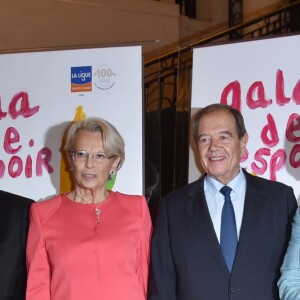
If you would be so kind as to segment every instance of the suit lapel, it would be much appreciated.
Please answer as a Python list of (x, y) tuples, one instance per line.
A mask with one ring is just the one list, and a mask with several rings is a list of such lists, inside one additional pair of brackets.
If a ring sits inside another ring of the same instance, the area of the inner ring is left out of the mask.
[(190, 192), (187, 196), (187, 200), (185, 204), (185, 207), (192, 223), (199, 235), (199, 237), (205, 246), (210, 248), (210, 252), (214, 257), (219, 266), (223, 271), (227, 278), (230, 274), (228, 270), (224, 259), (221, 250), (219, 242), (217, 238), (209, 212), (205, 197), (204, 190), (204, 177), (202, 177), (193, 187)]
[(246, 177), (246, 184), (247, 182), (244, 210), (240, 235), (236, 256), (234, 266), (234, 268), (239, 266), (242, 261), (246, 257), (248, 252), (257, 241), (256, 236), (260, 229), (260, 220), (264, 215), (264, 213), (267, 209), (263, 194), (263, 187), (259, 186), (259, 184), (254, 177), (246, 172), (244, 172)]

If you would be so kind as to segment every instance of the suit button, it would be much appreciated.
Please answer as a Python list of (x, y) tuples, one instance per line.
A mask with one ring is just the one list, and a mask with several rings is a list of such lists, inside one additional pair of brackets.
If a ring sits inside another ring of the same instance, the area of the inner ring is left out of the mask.
[(230, 291), (233, 295), (236, 291), (236, 288), (232, 287), (231, 286)]

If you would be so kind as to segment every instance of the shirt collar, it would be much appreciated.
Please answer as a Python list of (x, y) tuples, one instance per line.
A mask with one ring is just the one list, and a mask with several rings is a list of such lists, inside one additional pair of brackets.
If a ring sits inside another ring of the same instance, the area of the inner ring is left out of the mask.
[[(244, 173), (240, 167), (240, 171), (236, 177), (227, 184), (227, 186), (231, 187), (233, 191), (240, 195), (242, 195), (243, 192), (246, 184), (246, 181)], [(207, 174), (205, 181), (206, 188), (210, 191), (211, 195), (216, 195), (224, 185), (218, 181)]]

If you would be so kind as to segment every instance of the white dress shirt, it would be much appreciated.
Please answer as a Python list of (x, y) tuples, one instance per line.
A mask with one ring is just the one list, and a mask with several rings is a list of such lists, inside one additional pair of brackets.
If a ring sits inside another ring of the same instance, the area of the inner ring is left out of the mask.
[[(204, 181), (204, 190), (207, 203), (212, 222), (215, 230), (216, 235), (220, 243), (221, 214), (225, 199), (223, 194), (220, 193), (220, 190), (224, 185), (211, 177), (207, 175)], [(246, 188), (246, 181), (245, 176), (241, 168), (239, 173), (228, 185), (232, 190), (231, 194), (230, 194), (235, 213), (237, 232), (238, 240), (242, 223), (242, 219), (243, 215), (245, 198)]]

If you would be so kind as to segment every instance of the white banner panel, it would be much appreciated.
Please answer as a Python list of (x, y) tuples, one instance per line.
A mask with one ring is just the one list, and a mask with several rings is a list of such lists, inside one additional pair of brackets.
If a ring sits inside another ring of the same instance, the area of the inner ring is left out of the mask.
[(139, 194), (143, 192), (142, 97), (142, 55), (140, 46), (104, 48), (5, 54), (0, 55), (0, 137), (1, 141), (0, 152), (0, 189), (31, 198), (37, 200), (51, 196), (60, 192), (60, 170), (62, 166), (60, 151), (63, 131), (70, 121), (87, 117), (101, 117), (109, 121), (119, 130), (125, 141), (126, 160), (118, 174), (113, 189), (121, 192)]
[[(247, 154), (243, 159), (242, 164), (249, 172), (268, 179), (280, 181), (289, 185), (293, 186), (296, 196), (300, 200), (300, 66), (299, 54), (300, 44), (300, 36), (285, 37), (222, 45), (194, 49), (193, 58), (192, 105), (192, 111), (213, 103), (222, 103), (231, 105), (241, 111), (244, 116), (247, 130), (250, 137), (247, 149)], [(189, 180), (192, 181), (199, 177), (199, 171), (191, 154)]]

